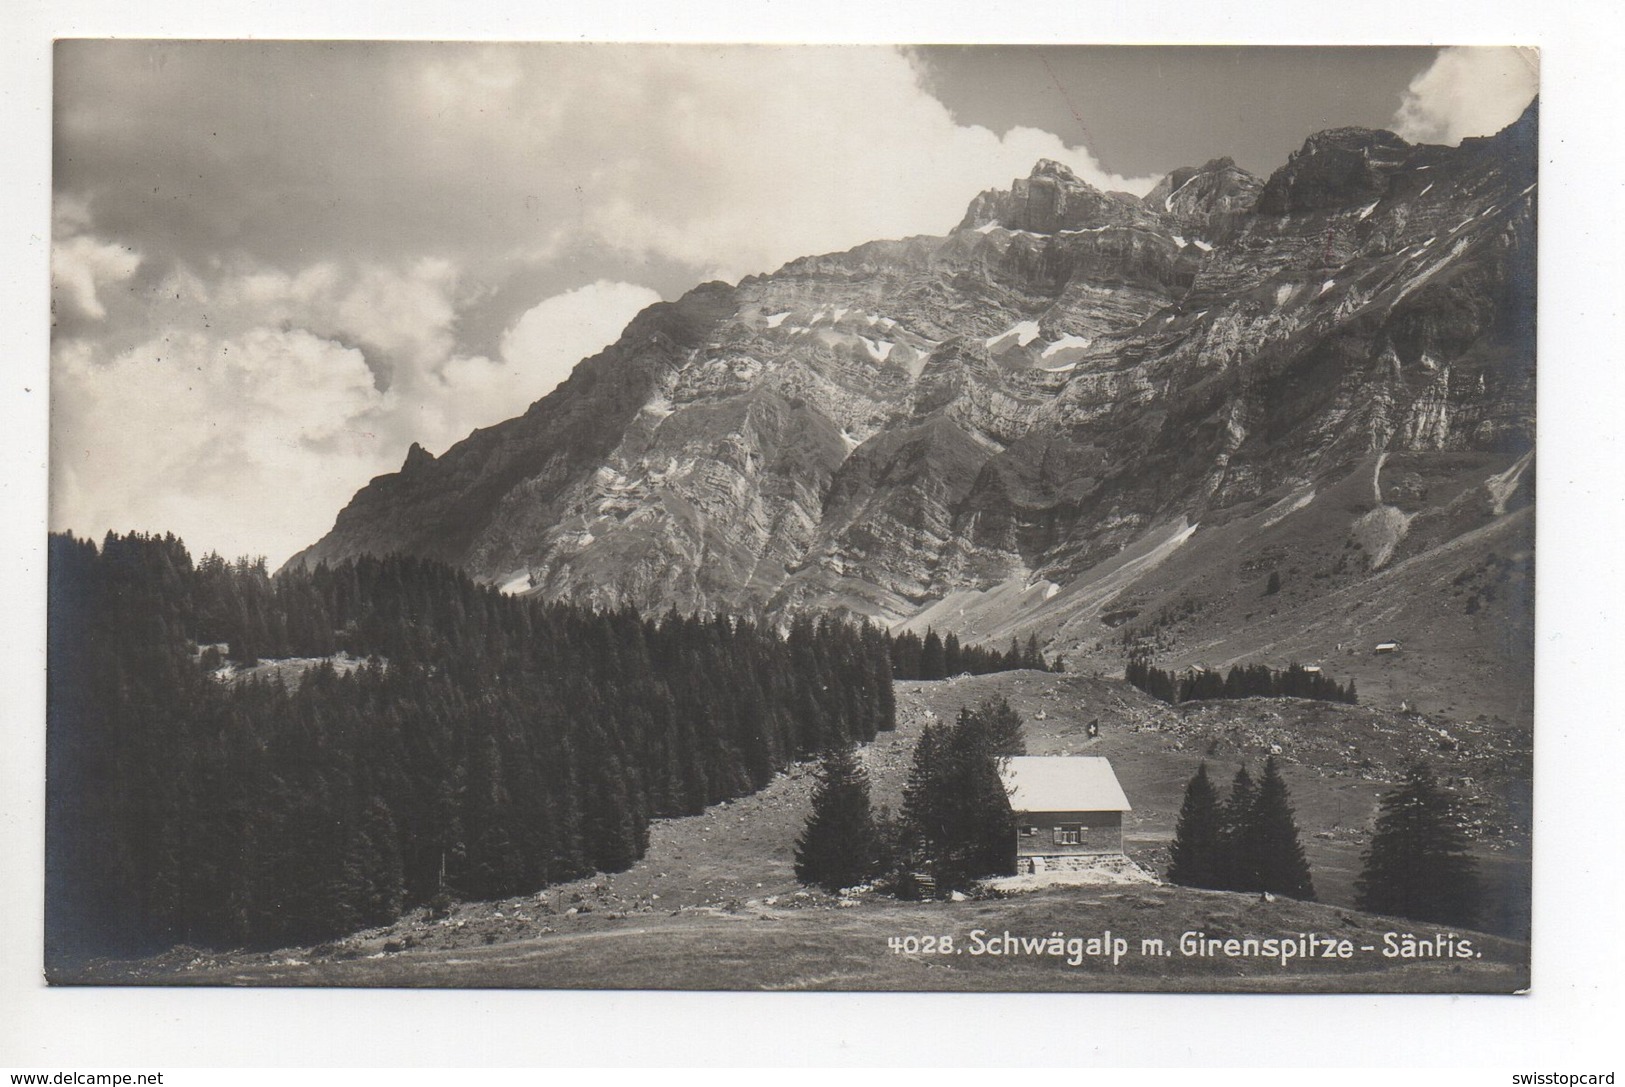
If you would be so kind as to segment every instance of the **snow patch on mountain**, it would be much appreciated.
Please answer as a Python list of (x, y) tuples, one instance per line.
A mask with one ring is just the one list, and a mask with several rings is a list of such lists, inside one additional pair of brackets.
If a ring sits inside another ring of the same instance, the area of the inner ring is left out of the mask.
[(1170, 192), (1164, 202), (1164, 211), (1172, 213), (1172, 200), (1186, 187), (1202, 175), (1200, 174), (1194, 174), (1177, 188)]
[(878, 361), (886, 361), (895, 346), (892, 341), (871, 339), (867, 337), (859, 337), (871, 357)]
[(1025, 347), (1040, 335), (1040, 329), (1037, 322), (1031, 320), (1018, 322), (1005, 331), (987, 339), (985, 343), (990, 350), (997, 351), (1007, 346), (1012, 339), (1018, 346)]
[(1079, 350), (1088, 348), (1093, 342), (1091, 338), (1068, 334), (1064, 335), (1047, 345), (1041, 353), (1041, 357), (1048, 359), (1065, 351), (1073, 349)]

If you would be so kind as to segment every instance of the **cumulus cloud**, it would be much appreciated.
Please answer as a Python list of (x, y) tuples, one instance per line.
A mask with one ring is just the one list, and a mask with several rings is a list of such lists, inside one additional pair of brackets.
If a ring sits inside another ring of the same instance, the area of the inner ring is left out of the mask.
[(56, 352), (53, 395), (52, 508), (67, 515), (76, 531), (96, 535), (109, 529), (173, 531), (202, 548), (284, 556), (324, 532), (358, 479), (379, 469), (378, 448), (368, 420), (386, 406), (360, 353), (301, 330), (258, 329), (226, 339), (189, 331), (156, 338), (103, 362), (79, 340)]
[[(982, 127), (958, 125), (943, 105), (921, 90), (912, 61), (898, 52), (867, 48), (736, 48), (705, 52), (656, 47), (619, 53), (615, 65), (588, 65), (565, 75), (565, 95), (598, 102), (604, 129), (572, 134), (591, 163), (577, 227), (619, 249), (664, 255), (726, 279), (772, 269), (797, 256), (843, 249), (870, 239), (947, 231), (957, 222), (973, 194), (1026, 175), (1039, 157), (1062, 160), (1100, 187), (1147, 191), (1155, 180), (1111, 176), (1085, 149), (1069, 148), (1054, 134), (1018, 127), (1001, 137)], [(555, 85), (520, 80), (509, 93), (551, 98)], [(635, 155), (617, 141), (634, 129), (639, 134)], [(529, 98), (515, 109), (527, 116), (544, 105)], [(483, 84), (470, 87), (469, 95), (484, 94)]]
[(545, 300), (526, 312), (502, 338), (501, 351), (504, 372), (512, 375), (512, 391), (506, 395), (506, 405), (534, 400), (564, 381), (577, 362), (613, 343), (632, 318), (641, 310), (661, 300), (657, 292), (639, 285), (601, 280)]
[[(63, 339), (55, 350), (53, 522), (92, 535), (134, 527), (167, 531), (226, 553), (263, 553), (278, 561), (325, 533), (337, 511), (370, 477), (393, 470), (412, 440), (438, 452), (477, 428), (503, 421), (553, 389), (579, 360), (609, 344), (639, 310), (660, 299), (651, 289), (619, 282), (597, 282), (543, 301), (525, 313), (504, 338), (502, 358), (451, 354), (457, 280), (439, 262), (419, 262), (408, 269), (323, 263), (293, 273), (257, 272), (226, 276), (211, 284), (191, 273), (173, 273), (152, 292), (166, 333), (109, 356), (90, 338)], [(378, 358), (393, 360), (386, 375)]]
[(577, 363), (613, 343), (637, 312), (661, 300), (660, 294), (646, 287), (622, 282), (599, 281), (544, 300), (525, 312), (502, 336), (499, 356), (455, 354), (439, 367), (430, 383), (403, 408), (402, 428), (431, 450), (440, 450), (477, 428), (491, 426), (508, 419), (564, 382)]
[(1113, 178), (1087, 152), (1046, 133), (1020, 128), (1001, 137), (984, 128), (962, 126), (924, 89), (909, 56), (885, 47), (719, 47), (663, 45), (490, 45), (104, 42), (61, 46), (59, 134), (73, 148), (58, 170), (60, 191), (87, 200), (105, 227), (204, 260), (244, 250), (284, 266), (337, 256), (403, 261), (436, 254), (466, 269), (548, 258), (574, 243), (608, 245), (740, 273), (770, 270), (786, 260), (886, 236), (949, 229), (975, 192), (1026, 174), (1037, 157), (1055, 157), (1104, 187), (1149, 188), (1155, 179)]
[(1392, 123), (1396, 133), (1413, 142), (1457, 144), (1464, 138), (1494, 134), (1516, 119), (1538, 91), (1539, 76), (1538, 53), (1530, 48), (1449, 47), (1441, 50), (1433, 64), (1412, 81)]
[(908, 54), (883, 47), (728, 47), (649, 45), (442, 45), (418, 43), (63, 42), (56, 57), (56, 270), (57, 327), (52, 526), (87, 532), (138, 527), (181, 531), (195, 548), (261, 551), (276, 561), (322, 534), (346, 499), (371, 476), (395, 468), (412, 440), (438, 452), (471, 430), (516, 415), (617, 334), (638, 308), (704, 280), (770, 271), (790, 259), (888, 237), (949, 230), (975, 193), (1026, 174), (1038, 158), (1057, 158), (1100, 187), (1146, 191), (1154, 180), (1110, 176), (1088, 152), (1034, 128), (996, 133), (959, 123), (926, 91)]
[(211, 284), (188, 270), (177, 274), (160, 295), (173, 293), (179, 298), (189, 297), (206, 312), (213, 327), (225, 323), (297, 326), (365, 348), (381, 384), (387, 386), (399, 376), (410, 382), (412, 373), (442, 361), (452, 349), (459, 274), (447, 260), (424, 258), (399, 266), (368, 262), (322, 261), (289, 273), (271, 269), (218, 276)]
[(70, 307), (79, 316), (98, 321), (108, 316), (100, 293), (103, 288), (127, 281), (133, 276), (141, 258), (127, 247), (100, 241), (88, 235), (80, 234), (54, 242), (52, 247), (51, 270), (54, 301), (58, 307)]

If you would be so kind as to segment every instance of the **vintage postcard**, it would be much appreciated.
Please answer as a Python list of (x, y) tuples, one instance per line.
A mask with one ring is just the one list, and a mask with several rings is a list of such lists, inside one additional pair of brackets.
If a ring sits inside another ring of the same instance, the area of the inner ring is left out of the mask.
[(55, 45), (45, 966), (52, 984), (739, 990), (1517, 993), (1530, 987), (1539, 53), (1514, 47), (839, 46), (83, 40)]

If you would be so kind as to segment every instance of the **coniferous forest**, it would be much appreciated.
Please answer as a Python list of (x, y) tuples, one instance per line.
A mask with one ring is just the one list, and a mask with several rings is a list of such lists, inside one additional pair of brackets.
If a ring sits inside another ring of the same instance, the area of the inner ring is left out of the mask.
[(1274, 670), (1263, 664), (1235, 665), (1223, 676), (1214, 670), (1194, 669), (1178, 674), (1156, 667), (1144, 656), (1137, 655), (1130, 658), (1125, 668), (1124, 680), (1154, 697), (1171, 704), (1201, 700), (1258, 697), (1291, 697), (1357, 704), (1358, 698), (1354, 680), (1342, 686), (1319, 670), (1293, 663), (1283, 670)]
[(929, 629), (924, 637), (912, 632), (906, 632), (890, 637), (894, 678), (905, 680), (939, 680), (963, 674), (977, 675), (1023, 669), (1058, 672), (1063, 669), (1046, 661), (1037, 645), (1036, 636), (1030, 636), (1025, 648), (1013, 639), (1008, 652), (978, 645), (961, 645), (956, 634), (950, 633), (944, 638)]
[[(367, 558), (269, 577), (263, 563), (192, 557), (174, 536), (109, 535), (102, 544), (53, 535), (50, 549), (47, 894), (47, 962), (78, 954), (139, 952), (180, 942), (239, 946), (305, 943), (393, 920), (406, 908), (447, 898), (515, 895), (598, 870), (622, 870), (644, 853), (650, 818), (686, 814), (760, 788), (789, 762), (893, 728), (890, 639), (876, 628), (800, 618), (785, 632), (747, 620), (595, 611), (504, 596), (448, 567), (411, 557)], [(361, 662), (351, 670), (316, 661), (293, 681), (245, 676), (240, 667), (261, 658), (324, 657), (341, 653)]]

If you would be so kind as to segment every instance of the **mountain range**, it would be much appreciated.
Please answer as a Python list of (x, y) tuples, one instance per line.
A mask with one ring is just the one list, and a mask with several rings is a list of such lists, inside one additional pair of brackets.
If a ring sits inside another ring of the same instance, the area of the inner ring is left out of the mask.
[(1006, 189), (979, 193), (947, 234), (868, 242), (846, 252), (806, 257), (737, 284), (707, 283), (639, 314), (617, 340), (520, 416), (473, 433), (437, 457), (414, 444), (398, 472), (371, 480), (293, 565), (396, 551), (444, 560), (510, 592), (653, 612), (836, 613), (993, 644), (1035, 636), (1052, 656), (1115, 663), (1136, 646), (1175, 666), (1314, 659), (1360, 680), (1363, 694), (1425, 704), (1527, 718), (1532, 687), (1537, 103), (1503, 132), (1453, 147), (1409, 144), (1390, 132), (1349, 127), (1315, 134), (1266, 180), (1221, 159), (1172, 172), (1144, 197), (1098, 190), (1048, 159)]

